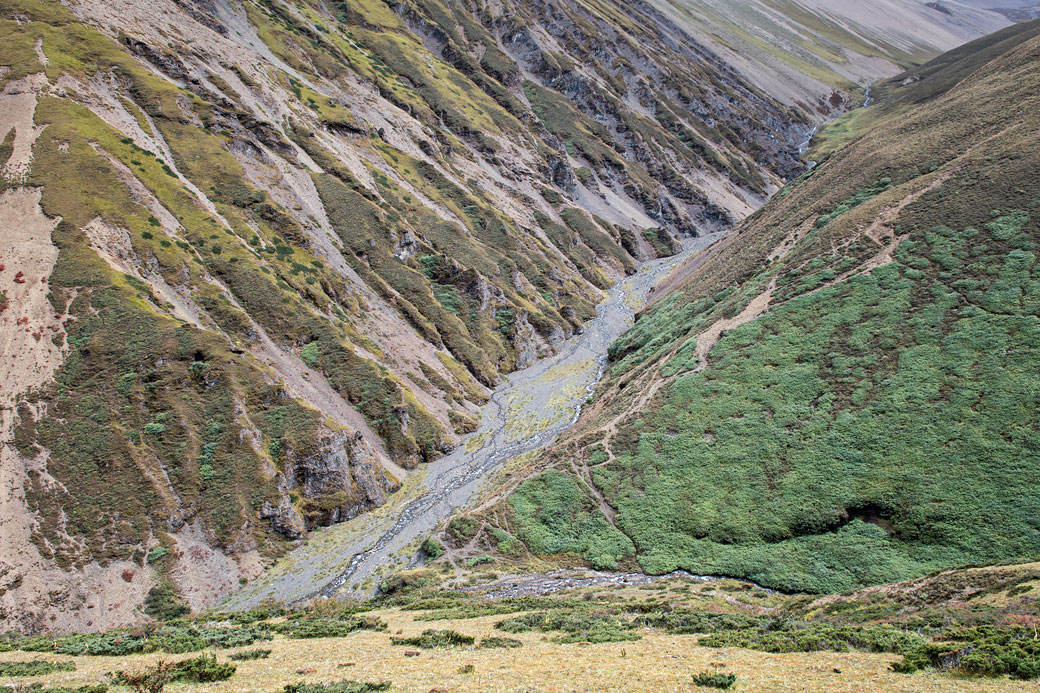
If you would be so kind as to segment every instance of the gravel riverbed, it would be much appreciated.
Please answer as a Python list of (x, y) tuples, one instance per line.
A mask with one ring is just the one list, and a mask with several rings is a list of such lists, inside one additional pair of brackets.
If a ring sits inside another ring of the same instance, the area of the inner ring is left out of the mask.
[(449, 454), (414, 471), (386, 506), (347, 522), (314, 532), (309, 539), (261, 576), (225, 601), (223, 608), (248, 609), (269, 598), (285, 602), (349, 594), (363, 597), (372, 587), (361, 583), (391, 569), (404, 568), (415, 559), (414, 544), (477, 494), (486, 480), (510, 458), (546, 446), (577, 420), (582, 406), (597, 384), (607, 364), (607, 347), (630, 326), (651, 288), (679, 263), (700, 251), (720, 237), (715, 235), (690, 239), (680, 255), (643, 264), (638, 273), (614, 285), (597, 308), (597, 317), (585, 324), (583, 332), (564, 343), (558, 354), (507, 375), (483, 409), (480, 427)]

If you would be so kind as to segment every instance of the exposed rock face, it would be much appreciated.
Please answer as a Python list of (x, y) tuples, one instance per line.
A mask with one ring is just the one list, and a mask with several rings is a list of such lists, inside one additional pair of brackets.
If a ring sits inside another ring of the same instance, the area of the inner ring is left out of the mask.
[(367, 510), (385, 504), (387, 494), (397, 489), (400, 485), (382, 474), (371, 448), (360, 433), (340, 432), (324, 438), (320, 451), (296, 463), (290, 473), (296, 484), (303, 499), (303, 512), (308, 529), (348, 520)]
[(529, 322), (527, 311), (522, 311), (515, 317), (514, 340), (517, 346), (516, 352), (517, 368), (523, 368), (533, 363), (540, 355), (540, 346), (544, 346), (545, 342), (539, 337)]
[[(277, 505), (265, 500), (258, 514), (259, 519), (270, 521), (272, 530), (292, 540), (301, 539), (307, 531), (317, 526), (326, 526), (351, 519), (365, 511), (384, 504), (388, 494), (399, 488), (399, 483), (383, 474), (372, 449), (360, 433), (337, 432), (323, 438), (318, 451), (300, 459), (291, 460), (285, 472), (280, 474), (279, 488), (281, 496)], [(293, 503), (293, 491), (300, 499), (299, 508)]]

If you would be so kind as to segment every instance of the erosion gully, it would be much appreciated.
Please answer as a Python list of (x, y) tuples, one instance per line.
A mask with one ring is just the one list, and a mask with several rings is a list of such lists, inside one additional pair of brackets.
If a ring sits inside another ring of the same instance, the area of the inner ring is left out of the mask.
[[(597, 308), (597, 316), (585, 324), (583, 331), (563, 344), (558, 354), (508, 375), (483, 408), (480, 427), (449, 454), (426, 465), (406, 479), (401, 490), (394, 494), (386, 505), (347, 522), (313, 532), (311, 538), (261, 576), (225, 601), (223, 608), (248, 609), (269, 598), (290, 604), (316, 597), (351, 596), (362, 597), (372, 592), (381, 574), (415, 564), (417, 543), (440, 523), (475, 498), (490, 477), (509, 460), (547, 445), (577, 421), (582, 406), (606, 370), (608, 346), (632, 324), (634, 313), (642, 307), (651, 288), (674, 267), (714, 242), (718, 235), (690, 239), (678, 255), (642, 264), (638, 273), (612, 287)], [(599, 579), (609, 581), (640, 578), (603, 573)], [(554, 575), (547, 584), (562, 585)]]

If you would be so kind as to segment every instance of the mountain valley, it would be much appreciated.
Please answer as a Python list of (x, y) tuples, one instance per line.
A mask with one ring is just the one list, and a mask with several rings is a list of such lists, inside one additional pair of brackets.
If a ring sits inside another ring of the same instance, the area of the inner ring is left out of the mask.
[[(0, 671), (29, 651), (74, 667), (15, 684), (130, 686), (104, 657), (138, 653), (156, 676), (182, 676), (148, 653), (184, 654), (273, 640), (273, 666), (289, 690), (440, 689), (509, 690), (510, 647), (537, 651), (548, 668), (523, 670), (523, 685), (569, 691), (570, 648), (585, 648), (617, 690), (681, 688), (687, 672), (655, 659), (663, 678), (646, 680), (624, 657), (662, 657), (698, 633), (690, 665), (709, 669), (693, 684), (725, 688), (730, 653), (746, 690), (834, 689), (813, 671), (834, 669), (838, 690), (856, 690), (855, 667), (886, 691), (977, 675), (978, 690), (1040, 675), (1035, 642), (1040, 526), (1040, 384), (1039, 141), (1040, 20), (1029, 21), (1030, 3), (795, 0), (497, 0), (10, 0), (0, 7), (0, 577)], [(466, 646), (497, 672), (467, 678), (447, 651), (421, 676), (391, 656), (404, 639), (421, 650)], [(307, 659), (307, 637), (323, 637), (370, 681), (321, 689), (336, 673)], [(258, 662), (241, 662), (228, 690), (266, 689)], [(763, 653), (786, 657), (775, 672)]]

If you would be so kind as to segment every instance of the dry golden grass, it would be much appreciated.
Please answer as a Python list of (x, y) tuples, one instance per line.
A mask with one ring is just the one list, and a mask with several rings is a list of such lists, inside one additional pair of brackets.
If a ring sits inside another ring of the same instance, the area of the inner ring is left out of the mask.
[[(285, 684), (298, 681), (392, 681), (392, 691), (426, 692), (441, 688), (451, 691), (670, 691), (703, 690), (690, 684), (691, 675), (713, 668), (738, 675), (737, 691), (859, 692), (864, 691), (1008, 691), (1037, 690), (1037, 684), (999, 680), (958, 678), (935, 673), (906, 676), (888, 670), (895, 655), (819, 653), (777, 655), (738, 649), (717, 649), (697, 647), (697, 636), (668, 635), (647, 632), (641, 641), (590, 645), (552, 643), (540, 633), (513, 634), (525, 643), (521, 650), (482, 650), (470, 649), (422, 650), (418, 657), (405, 657), (406, 647), (390, 646), (390, 634), (416, 635), (426, 628), (449, 628), (478, 638), (498, 634), (493, 625), (507, 616), (492, 616), (468, 620), (425, 622), (413, 621), (413, 613), (392, 610), (376, 613), (390, 624), (390, 633), (359, 632), (344, 638), (305, 640), (280, 639), (257, 645), (274, 650), (269, 659), (236, 663), (239, 670), (229, 682), (204, 685), (170, 685), (167, 691), (280, 691)], [(139, 670), (161, 659), (180, 659), (195, 656), (190, 654), (173, 657), (153, 654), (128, 657), (76, 657), (77, 671), (27, 679), (3, 679), (0, 684), (40, 682), (46, 685), (80, 685), (98, 682), (105, 673), (118, 669)], [(70, 658), (19, 652), (0, 653), (0, 661)], [(473, 665), (474, 673), (459, 673), (465, 665)], [(224, 660), (231, 651), (220, 651), (217, 658)]]

